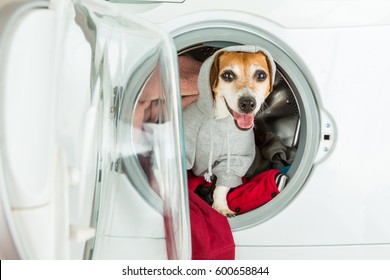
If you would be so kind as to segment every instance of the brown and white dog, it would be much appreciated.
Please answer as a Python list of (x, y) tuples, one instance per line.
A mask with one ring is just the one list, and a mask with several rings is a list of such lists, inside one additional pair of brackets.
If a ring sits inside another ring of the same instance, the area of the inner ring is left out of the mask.
[[(260, 109), (268, 95), (272, 91), (273, 75), (273, 69), (274, 65), (270, 60), (270, 58), (261, 51), (253, 53), (247, 52), (232, 52), (222, 51), (215, 58), (210, 71), (210, 84), (212, 88), (215, 112), (214, 111), (215, 118), (224, 118), (231, 115), (238, 129), (245, 131), (251, 129), (254, 125), (254, 116)], [(229, 187), (221, 186), (217, 185), (214, 192), (213, 199), (214, 201), (212, 207), (224, 216), (230, 217), (234, 217), (235, 213), (228, 208), (226, 197), (230, 189)]]

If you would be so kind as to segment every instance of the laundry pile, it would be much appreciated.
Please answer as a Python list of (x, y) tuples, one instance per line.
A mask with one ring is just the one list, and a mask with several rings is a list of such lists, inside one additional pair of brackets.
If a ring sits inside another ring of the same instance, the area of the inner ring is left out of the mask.
[(186, 107), (192, 103), (197, 100), (198, 96), (197, 82), (198, 76), (202, 63), (190, 57), (182, 55), (184, 56), (179, 56), (178, 60), (180, 72), (180, 88), (182, 99), (182, 108)]
[[(193, 259), (234, 259), (235, 246), (230, 226), (226, 217), (223, 216), (213, 209), (211, 207), (213, 201), (212, 194), (215, 187), (215, 182), (207, 182), (202, 176), (194, 176), (190, 170), (187, 174), (189, 191), (190, 207), (190, 214), (192, 241)], [(280, 172), (277, 170), (270, 170), (261, 173), (249, 180), (243, 179), (243, 184), (235, 188), (227, 195), (228, 207), (238, 214), (243, 214), (264, 205), (278, 195), (279, 191), (275, 178)]]

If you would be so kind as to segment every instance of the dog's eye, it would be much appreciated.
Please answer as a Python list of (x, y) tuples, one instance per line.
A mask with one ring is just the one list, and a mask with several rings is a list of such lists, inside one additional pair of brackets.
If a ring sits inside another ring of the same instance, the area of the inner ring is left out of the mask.
[(232, 82), (236, 77), (236, 75), (230, 70), (228, 70), (226, 71), (221, 74), (221, 78), (225, 81), (228, 82)]
[(266, 80), (267, 78), (267, 73), (265, 71), (261, 70), (257, 70), (254, 75), (255, 79), (260, 82)]

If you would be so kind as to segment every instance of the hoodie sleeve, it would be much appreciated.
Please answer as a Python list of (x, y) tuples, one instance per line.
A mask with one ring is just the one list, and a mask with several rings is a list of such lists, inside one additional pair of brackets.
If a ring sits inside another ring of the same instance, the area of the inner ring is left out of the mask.
[(232, 188), (236, 187), (242, 184), (242, 178), (246, 173), (249, 167), (252, 163), (254, 159), (255, 153), (251, 154), (243, 155), (231, 155), (230, 162), (230, 170), (228, 170), (228, 162), (227, 158), (221, 158), (221, 161), (217, 162), (212, 171), (217, 177), (216, 186), (223, 186), (227, 187)]

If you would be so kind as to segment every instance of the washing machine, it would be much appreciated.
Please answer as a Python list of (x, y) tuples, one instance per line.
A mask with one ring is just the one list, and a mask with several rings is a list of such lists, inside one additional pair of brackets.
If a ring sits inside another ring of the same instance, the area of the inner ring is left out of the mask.
[(0, 258), (12, 259), (191, 259), (191, 238), (182, 113), (182, 72), (178, 62), (184, 56), (200, 63), (222, 47), (245, 44), (261, 46), (271, 53), (277, 65), (276, 84), (265, 109), (255, 118), (294, 154), (292, 159), (284, 169), (288, 178), (287, 186), (270, 201), (258, 208), (229, 220), (236, 246), (236, 259), (390, 259), (390, 184), (385, 176), (390, 152), (385, 143), (389, 137), (387, 80), (390, 75), (390, 5), (385, 1), (282, 0), (278, 1), (128, 0), (54, 0), (4, 3), (0, 8), (0, 197)]

